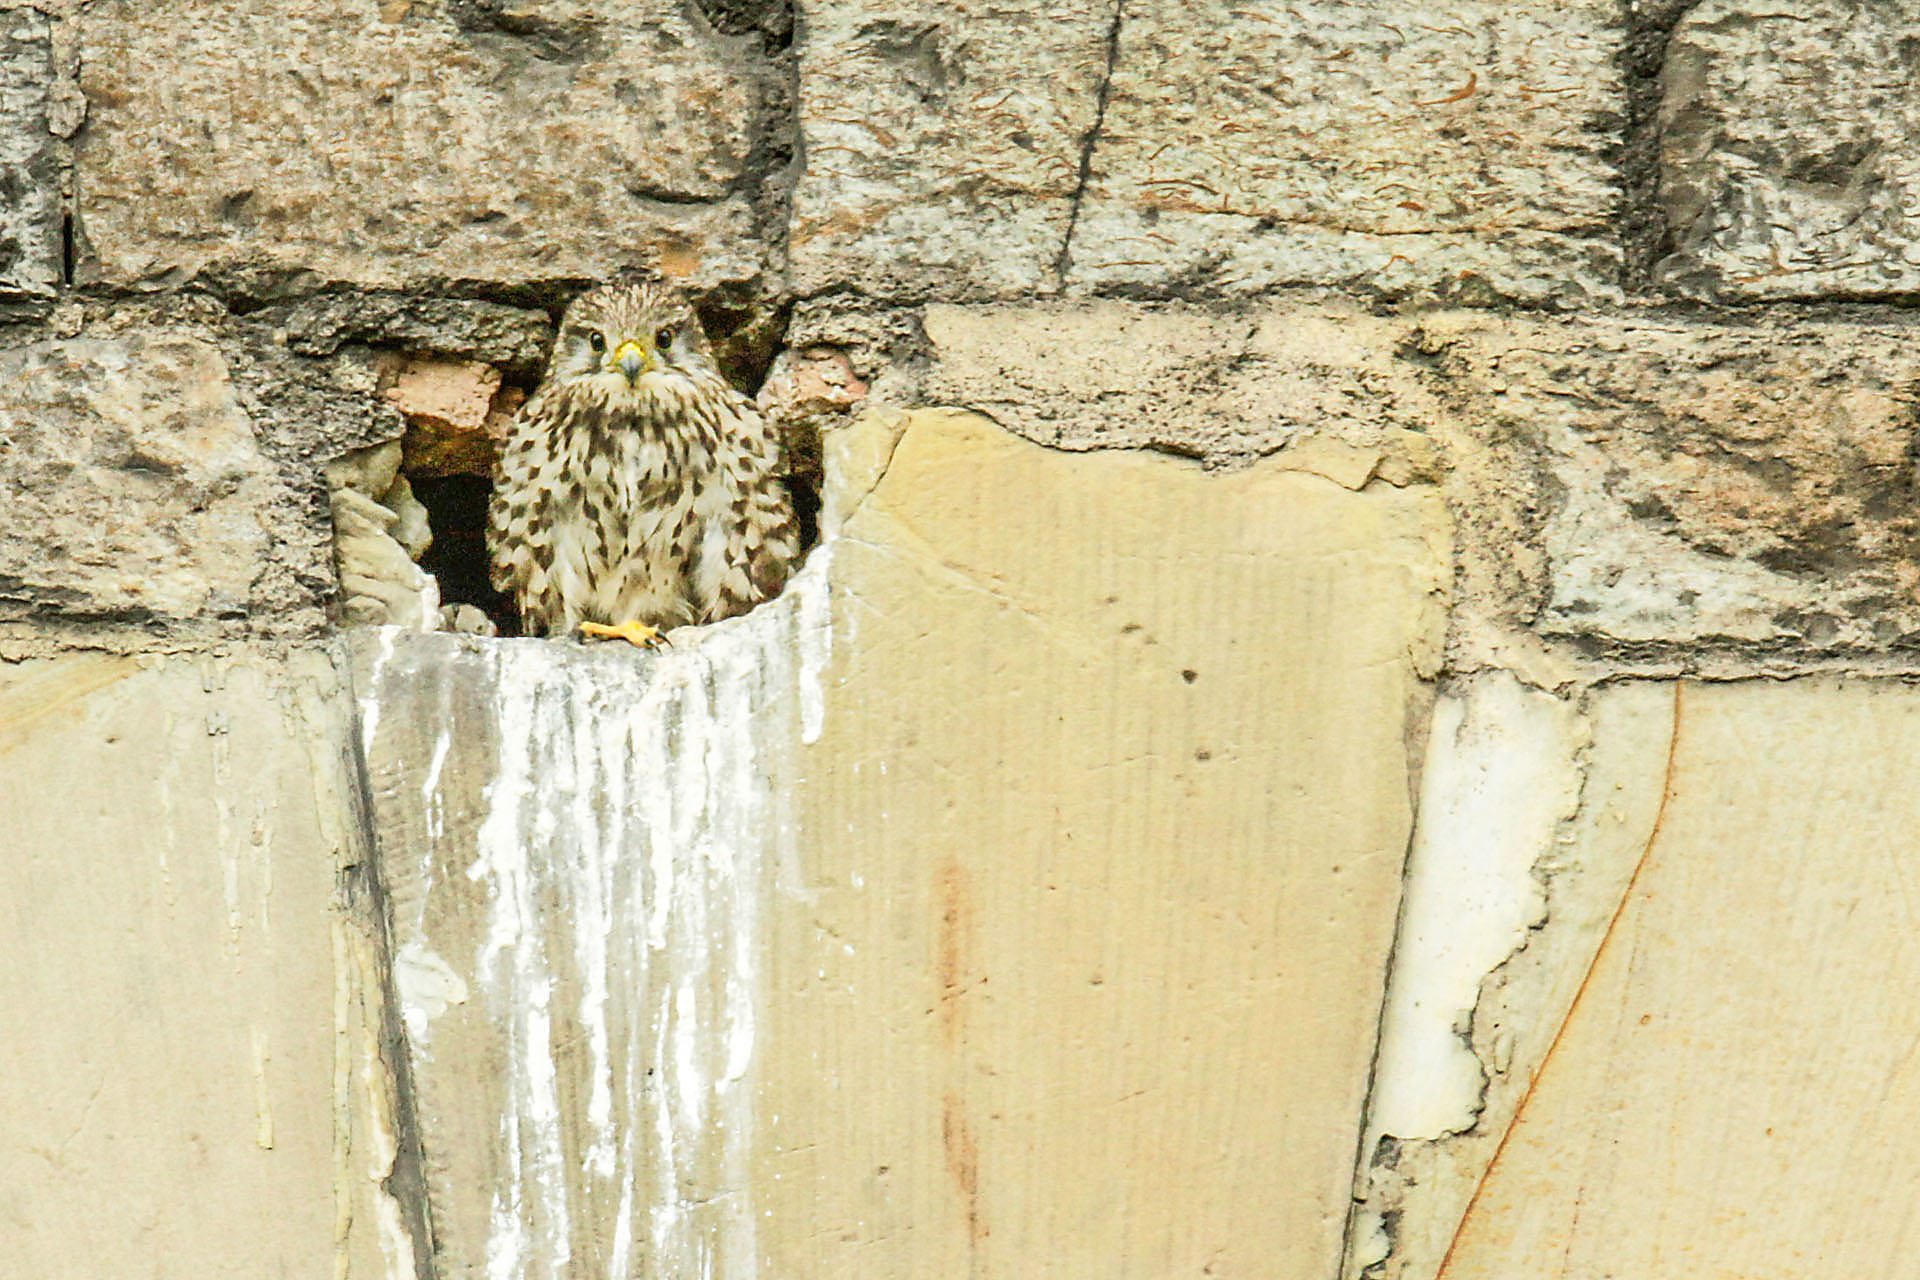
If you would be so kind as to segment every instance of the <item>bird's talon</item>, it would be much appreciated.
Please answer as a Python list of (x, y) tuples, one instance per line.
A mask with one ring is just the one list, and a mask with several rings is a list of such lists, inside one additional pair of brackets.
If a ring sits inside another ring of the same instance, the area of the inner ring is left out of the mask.
[(583, 638), (592, 639), (622, 639), (642, 649), (649, 649), (670, 643), (658, 628), (632, 620), (615, 625), (606, 625), (590, 622), (580, 623), (580, 631)]

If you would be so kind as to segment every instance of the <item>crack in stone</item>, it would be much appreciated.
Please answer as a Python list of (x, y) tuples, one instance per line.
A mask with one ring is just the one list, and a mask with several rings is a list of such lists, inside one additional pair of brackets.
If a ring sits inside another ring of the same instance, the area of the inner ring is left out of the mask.
[(1094, 118), (1082, 142), (1075, 186), (1069, 198), (1069, 214), (1061, 248), (1055, 260), (1056, 287), (1064, 291), (1067, 276), (1072, 264), (1071, 248), (1081, 208), (1090, 179), (1093, 156), (1103, 131), (1119, 50), (1125, 0), (1115, 0), (1106, 40), (1105, 67), (1096, 95)]

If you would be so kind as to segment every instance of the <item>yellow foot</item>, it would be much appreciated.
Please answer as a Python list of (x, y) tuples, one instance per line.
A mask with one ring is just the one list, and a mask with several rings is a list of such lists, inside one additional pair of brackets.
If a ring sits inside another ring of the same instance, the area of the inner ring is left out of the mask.
[(590, 622), (580, 623), (580, 632), (585, 639), (623, 639), (639, 648), (648, 649), (670, 643), (659, 629), (649, 625), (632, 620), (611, 626)]

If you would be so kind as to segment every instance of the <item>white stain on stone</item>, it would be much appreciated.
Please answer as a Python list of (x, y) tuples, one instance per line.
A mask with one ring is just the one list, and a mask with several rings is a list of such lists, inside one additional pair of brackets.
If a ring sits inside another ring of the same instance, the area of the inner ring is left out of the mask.
[(1534, 867), (1551, 851), (1560, 821), (1571, 814), (1578, 800), (1578, 714), (1557, 698), (1526, 689), (1511, 676), (1496, 672), (1441, 698), (1435, 709), (1387, 1001), (1369, 1125), (1368, 1151), (1382, 1133), (1403, 1139), (1435, 1139), (1473, 1127), (1486, 1077), (1467, 1037), (1483, 980), (1519, 948), (1546, 905)]
[[(396, 987), (417, 1061), (428, 1048), (433, 1021), (464, 999), (498, 1048), (503, 1099), (485, 1259), (489, 1278), (657, 1275), (732, 1280), (758, 1276), (757, 1216), (751, 1190), (757, 1014), (763, 999), (763, 905), (793, 839), (784, 765), (795, 743), (821, 733), (831, 629), (825, 557), (819, 550), (781, 598), (738, 620), (673, 633), (672, 646), (652, 653), (539, 641), (447, 642), (475, 646), (485, 688), (493, 690), (485, 810), (455, 895), (482, 891), (485, 906), (470, 959), (418, 942), (436, 914), (423, 903), (396, 903)], [(423, 832), (430, 847), (448, 838), (441, 775), (453, 776), (443, 733), (425, 765)], [(378, 726), (378, 707), (362, 709), (364, 726)], [(374, 660), (374, 686), (391, 645)]]
[(401, 945), (393, 959), (394, 983), (411, 1043), (416, 1051), (423, 1051), (430, 1045), (432, 1023), (453, 1006), (464, 1004), (470, 998), (467, 984), (447, 962), (416, 938)]

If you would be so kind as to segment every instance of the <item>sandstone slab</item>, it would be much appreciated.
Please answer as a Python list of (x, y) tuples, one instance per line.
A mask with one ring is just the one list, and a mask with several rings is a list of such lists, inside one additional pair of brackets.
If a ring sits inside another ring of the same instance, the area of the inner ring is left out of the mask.
[(713, 33), (664, 0), (636, 6), (585, 0), (435, 4), (285, 0), (213, 9), (179, 0), (151, 6), (116, 0), (78, 15), (89, 126), (76, 147), (78, 206), (93, 279), (152, 288), (209, 275), (247, 292), (270, 294), (280, 283), (326, 281), (409, 288), (452, 282), (516, 283), (603, 277), (624, 266), (643, 266), (702, 283), (752, 280), (766, 265), (753, 246), (753, 210), (743, 188), (771, 82), (756, 40)]
[(1901, 683), (1805, 681), (1684, 686), (1671, 696), (1665, 762), (1640, 761), (1625, 778), (1640, 817), (1623, 906), (1599, 931), (1597, 952), (1513, 1122), (1436, 1273), (1445, 1280), (1512, 1274), (1567, 1280), (1654, 1274), (1767, 1275), (1789, 1280), (1903, 1275), (1914, 1243), (1905, 1208), (1920, 1190), (1903, 1139), (1920, 1120), (1920, 1085), (1912, 1065), (1920, 1018), (1907, 994), (1920, 971), (1913, 930), (1914, 866), (1901, 856), (1917, 818), (1903, 764), (1920, 745), (1920, 703)]
[(214, 624), (244, 616), (256, 603), (255, 585), (273, 556), (272, 533), (288, 498), (216, 345), (183, 330), (135, 329), (124, 332), (33, 343), (0, 353), (0, 501), (10, 516), (0, 528), (0, 615), (7, 623), (38, 616), (160, 624)]
[(762, 1235), (772, 1275), (1328, 1275), (1336, 1267), (1410, 812), (1403, 730), (1419, 705), (1446, 559), (1432, 490), (1375, 485), (1360, 493), (1272, 465), (1223, 474), (1149, 452), (1061, 453), (1011, 436), (975, 415), (927, 412), (888, 426), (877, 414), (830, 438), (828, 473), (848, 486), (827, 508), (835, 629), (816, 742), (803, 752), (793, 896), (773, 909), (774, 993), (763, 1108), (772, 1116), (761, 1193), (769, 1222), (807, 1224)]
[(60, 159), (55, 138), (49, 127), (50, 93), (55, 77), (47, 16), (32, 9), (0, 9), (0, 302), (51, 298), (60, 283), (62, 270), (62, 215)]
[(1335, 284), (1370, 292), (1579, 305), (1617, 297), (1620, 254), (1612, 228), (1621, 193), (1611, 155), (1622, 135), (1626, 100), (1616, 61), (1624, 33), (1619, 6), (1610, 0), (1357, 4), (1336, 0), (1245, 5), (1229, 11), (1151, 0), (1121, 5), (1108, 87), (1066, 260), (1070, 287), (1176, 294), (1257, 292), (1284, 285)]
[(1708, 0), (1691, 8), (1674, 29), (1662, 74), (1660, 199), (1676, 250), (1660, 269), (1665, 282), (1691, 296), (1745, 300), (1873, 296), (1914, 292), (1920, 282), (1920, 152), (1914, 141), (1920, 122), (1912, 48), (1920, 33), (1920, 5), (1908, 0), (1848, 0), (1812, 6), (1784, 6), (1759, 0)]
[(5, 857), (0, 859), (7, 981), (0, 995), (0, 1107), (10, 1134), (0, 1149), (0, 1218), (9, 1275), (99, 1280), (135, 1275), (171, 1280), (219, 1276), (411, 1276), (412, 1230), (396, 1200), (391, 1092), (378, 1068), (380, 1026), (359, 1020), (349, 965), (373, 937), (347, 914), (345, 888), (365, 861), (357, 820), (350, 717), (341, 680), (324, 654), (144, 660), (88, 654), (0, 665), (0, 809), (8, 815)]

